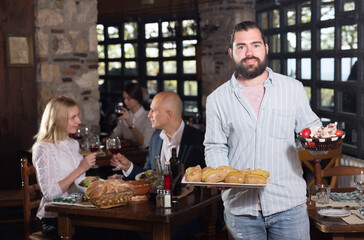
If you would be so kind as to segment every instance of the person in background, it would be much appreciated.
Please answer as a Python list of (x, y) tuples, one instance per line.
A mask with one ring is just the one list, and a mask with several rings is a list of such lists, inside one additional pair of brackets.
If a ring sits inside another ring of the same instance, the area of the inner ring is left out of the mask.
[(150, 139), (154, 131), (148, 118), (148, 111), (145, 110), (143, 106), (144, 101), (143, 98), (143, 93), (142, 89), (140, 85), (136, 83), (129, 83), (123, 92), (123, 96), (125, 107), (123, 107), (124, 111), (122, 115), (118, 118), (119, 120), (116, 127), (113, 130), (111, 137), (118, 137), (121, 139), (127, 139), (131, 140), (137, 144), (141, 148), (148, 148)]
[(253, 170), (258, 168), (269, 171), (271, 176), (271, 184), (263, 188), (248, 189), (234, 188), (227, 189), (222, 191), (222, 197), (224, 204), (224, 217), (229, 234), (235, 239), (310, 239), (308, 214), (306, 204), (306, 183), (302, 176), (303, 172), (295, 146), (295, 137), (294, 132), (299, 133), (302, 129), (315, 125), (322, 125), (316, 114), (312, 111), (302, 83), (294, 79), (274, 72), (268, 66), (268, 45), (265, 43), (263, 33), (254, 22), (247, 21), (239, 23), (235, 26), (231, 35), (229, 54), (236, 66), (235, 71), (230, 80), (219, 87), (207, 97), (206, 110), (205, 158), (207, 165), (215, 168), (226, 165), (239, 169), (249, 168)]
[(32, 161), (37, 173), (37, 179), (43, 196), (36, 216), (41, 220), (41, 228), (43, 235), (58, 240), (57, 213), (49, 212), (45, 211), (45, 206), (55, 198), (61, 196), (65, 197), (74, 192), (79, 192), (75, 184), (77, 184), (85, 178), (85, 172), (96, 163), (96, 153), (92, 153), (83, 158), (79, 152), (79, 143), (75, 140), (71, 139), (68, 135), (76, 133), (77, 129), (81, 122), (79, 116), (79, 109), (77, 104), (74, 100), (64, 97), (57, 97), (50, 100), (45, 109), (42, 118), (39, 130), (35, 137), (36, 141), (32, 147)]
[(185, 124), (182, 118), (183, 104), (179, 96), (175, 93), (167, 91), (165, 92), (161, 92), (155, 95), (150, 106), (150, 110), (148, 116), (153, 128), (157, 129), (153, 134), (151, 138), (148, 155), (143, 169), (134, 164), (121, 154), (114, 155), (111, 161), (111, 165), (120, 167), (123, 171), (124, 179), (133, 180), (137, 174), (149, 169), (155, 169), (153, 158), (160, 155), (162, 164), (170, 159), (172, 148), (177, 148), (177, 155), (186, 170), (189, 167), (198, 165), (205, 166), (203, 141), (204, 137), (202, 132)]

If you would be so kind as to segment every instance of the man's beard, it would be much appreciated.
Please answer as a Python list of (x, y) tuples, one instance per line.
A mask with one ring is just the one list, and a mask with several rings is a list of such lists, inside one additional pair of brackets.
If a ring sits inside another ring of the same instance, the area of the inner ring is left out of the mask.
[[(237, 78), (240, 76), (244, 78), (245, 79), (252, 79), (259, 76), (260, 75), (264, 72), (268, 64), (267, 57), (267, 55), (266, 54), (262, 62), (260, 59), (255, 57), (248, 57), (241, 60), (240, 63), (236, 64), (235, 73), (235, 77)], [(258, 66), (256, 67), (251, 65), (246, 67), (243, 64), (244, 61), (249, 59), (253, 59), (257, 60), (258, 64)]]

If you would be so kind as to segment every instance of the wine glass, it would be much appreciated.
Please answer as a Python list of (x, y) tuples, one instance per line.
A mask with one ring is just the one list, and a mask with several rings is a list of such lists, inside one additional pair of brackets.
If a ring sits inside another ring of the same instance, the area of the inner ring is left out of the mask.
[[(121, 147), (121, 143), (119, 138), (117, 137), (112, 137), (108, 139), (107, 138), (106, 144), (106, 148), (114, 155), (115, 155), (120, 152)], [(117, 171), (121, 170), (119, 166), (116, 167), (111, 170), (116, 171)]]
[[(114, 111), (117, 115), (118, 117), (122, 116), (125, 110), (123, 109), (123, 105), (124, 104), (120, 103), (119, 104), (115, 106)], [(120, 122), (123, 120), (118, 119), (118, 122)]]
[(356, 169), (354, 175), (354, 181), (355, 187), (359, 190), (360, 194), (360, 198), (359, 203), (360, 204), (359, 213), (364, 214), (363, 196), (364, 182), (364, 170)]
[[(89, 149), (91, 152), (95, 152), (99, 151), (100, 147), (100, 140), (98, 135), (91, 135), (88, 139), (88, 145)], [(95, 164), (90, 168), (98, 168), (99, 166)]]

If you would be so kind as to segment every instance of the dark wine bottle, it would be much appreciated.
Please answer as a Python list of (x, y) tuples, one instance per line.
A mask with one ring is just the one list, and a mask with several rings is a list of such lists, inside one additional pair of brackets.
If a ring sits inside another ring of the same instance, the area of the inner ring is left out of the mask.
[(181, 164), (176, 153), (176, 148), (172, 148), (172, 155), (169, 162), (170, 162), (170, 164), (172, 175), (172, 186), (173, 196), (177, 196), (181, 194), (182, 188), (181, 179), (182, 181)]

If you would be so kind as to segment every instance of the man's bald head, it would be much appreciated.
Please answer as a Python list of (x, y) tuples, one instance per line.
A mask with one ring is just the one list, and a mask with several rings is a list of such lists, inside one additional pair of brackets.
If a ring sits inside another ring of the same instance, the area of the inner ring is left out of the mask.
[(183, 108), (183, 104), (178, 94), (175, 93), (170, 91), (164, 91), (166, 92), (161, 92), (155, 95), (154, 99), (152, 100), (162, 108), (167, 111), (171, 111), (178, 117), (182, 118)]

